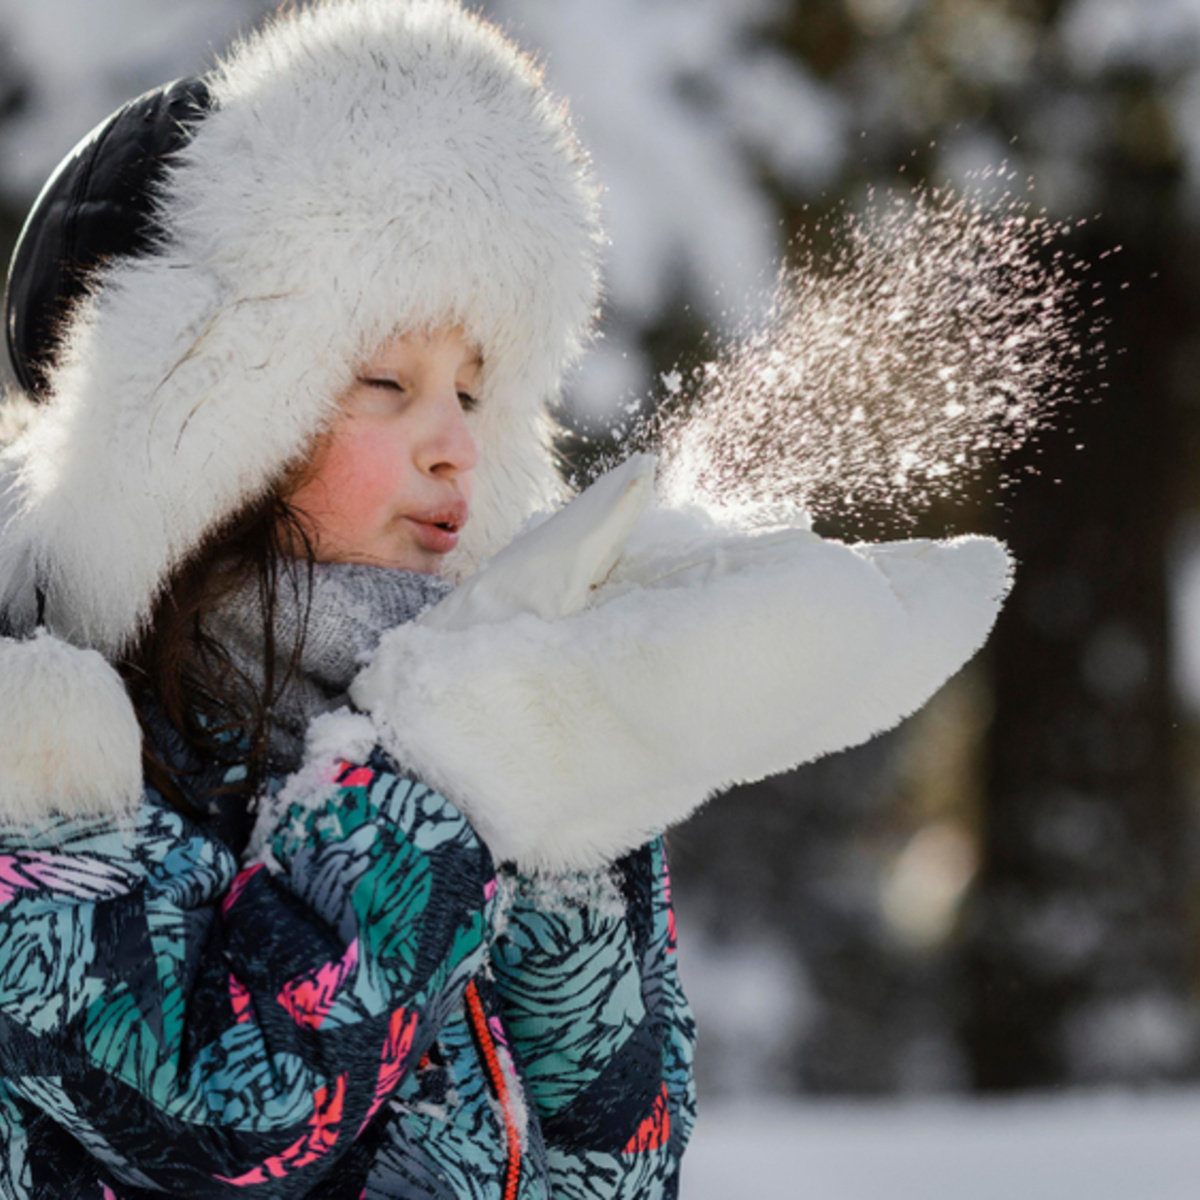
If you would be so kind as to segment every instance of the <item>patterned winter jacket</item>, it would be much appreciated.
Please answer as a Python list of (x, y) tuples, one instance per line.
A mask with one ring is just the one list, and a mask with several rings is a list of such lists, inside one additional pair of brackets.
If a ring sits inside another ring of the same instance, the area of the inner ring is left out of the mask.
[(490, 854), (455, 807), (375, 751), (367, 762), (331, 764), (319, 792), (289, 805), (271, 831), (262, 863), (242, 869), (222, 826), (194, 825), (149, 791), (139, 810), (127, 818), (55, 818), (34, 832), (0, 827), (0, 1196), (5, 1200), (145, 1200), (162, 1195), (350, 1200), (624, 1200), (674, 1197), (693, 1115), (692, 1024), (676, 975), (672, 918), (663, 846), (655, 842), (617, 863), (606, 901), (539, 902), (533, 889), (498, 881)]

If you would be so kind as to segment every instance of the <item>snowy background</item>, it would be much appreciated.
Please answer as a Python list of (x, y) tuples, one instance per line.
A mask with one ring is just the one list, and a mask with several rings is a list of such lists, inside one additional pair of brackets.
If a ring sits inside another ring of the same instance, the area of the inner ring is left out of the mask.
[(782, 1200), (1071, 1200), (1192, 1200), (1200, 1168), (1200, 1144), (1196, 1137), (1200, 1095), (1182, 1093), (1132, 1098), (1116, 1095), (1080, 1097), (1067, 1101), (1046, 1100), (894, 1103), (833, 1101), (787, 1105), (708, 1106), (685, 1162), (683, 1200), (723, 1200), (744, 1195)]
[[(797, 234), (819, 243), (839, 203), (860, 209), (871, 187), (956, 182), (1006, 161), (1053, 219), (1079, 221), (1072, 249), (1089, 262), (1110, 323), (1108, 368), (1038, 444), (991, 473), (918, 518), (917, 532), (990, 531), (1009, 539), (1021, 564), (1019, 582), (989, 650), (903, 728), (870, 746), (721, 799), (673, 838), (683, 974), (703, 1029), (698, 1071), (706, 1106), (684, 1186), (686, 1200), (744, 1192), (841, 1200), (943, 1196), (1171, 1200), (1193, 1194), (1200, 1161), (1200, 824), (1200, 0), (491, 0), (483, 7), (543, 55), (552, 84), (569, 98), (604, 181), (610, 244), (605, 337), (571, 387), (572, 453), (581, 464), (605, 445), (613, 419), (647, 407), (677, 366), (702, 359), (715, 339), (761, 314), (780, 257)], [(161, 80), (194, 70), (269, 8), (262, 0), (0, 0), (0, 233), (11, 244), (28, 203), (61, 155), (116, 104)], [(891, 512), (861, 512), (853, 531), (910, 532)]]

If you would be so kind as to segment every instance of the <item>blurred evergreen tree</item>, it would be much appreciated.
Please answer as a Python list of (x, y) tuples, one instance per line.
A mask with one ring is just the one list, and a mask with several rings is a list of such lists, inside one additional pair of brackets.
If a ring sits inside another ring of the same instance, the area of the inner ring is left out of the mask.
[[(897, 768), (905, 741), (927, 736), (917, 720), (882, 742), (728, 797), (676, 837), (681, 889), (733, 936), (754, 916), (806, 966), (810, 997), (794, 1032), (789, 1078), (806, 1091), (861, 1091), (963, 1084), (989, 1090), (1194, 1075), (1198, 1051), (1193, 949), (1194, 821), (1184, 796), (1170, 694), (1165, 579), (1169, 539), (1182, 503), (1195, 503), (1200, 407), (1171, 400), (1200, 390), (1195, 367), (1199, 266), (1195, 214), (1182, 191), (1182, 145), (1168, 101), (1193, 59), (1163, 57), (1084, 70), (1070, 50), (1089, 14), (1069, 4), (1013, 0), (810, 0), (794, 3), (779, 38), (846, 98), (863, 132), (856, 155), (825, 202), (775, 189), (790, 226), (801, 231), (840, 195), (859, 196), (867, 183), (949, 179), (1006, 157), (1035, 180), (1034, 197), (1057, 217), (1100, 218), (1079, 229), (1072, 249), (1090, 262), (1114, 352), (1088, 386), (1099, 403), (1083, 401), (1005, 470), (1014, 483), (999, 509), (982, 490), (972, 509), (931, 513), (923, 528), (987, 529), (1008, 539), (1019, 562), (1016, 587), (987, 652), (993, 714), (981, 766), (982, 805), (966, 801), (949, 814), (951, 826), (976, 836), (979, 870), (960, 920), (938, 945), (911, 946), (888, 925), (888, 870), (925, 820)], [(894, 533), (885, 514), (866, 514), (853, 532)]]

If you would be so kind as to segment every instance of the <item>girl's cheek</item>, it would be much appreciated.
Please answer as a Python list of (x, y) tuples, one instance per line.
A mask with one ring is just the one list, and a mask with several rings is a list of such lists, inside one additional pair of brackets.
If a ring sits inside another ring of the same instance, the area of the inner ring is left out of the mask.
[(363, 427), (341, 439), (333, 446), (323, 472), (330, 492), (331, 507), (340, 508), (379, 505), (395, 494), (403, 483), (402, 459), (385, 431)]

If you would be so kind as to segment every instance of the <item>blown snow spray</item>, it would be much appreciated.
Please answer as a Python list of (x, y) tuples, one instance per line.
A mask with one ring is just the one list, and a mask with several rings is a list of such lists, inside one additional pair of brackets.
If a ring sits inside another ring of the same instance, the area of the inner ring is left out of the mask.
[(881, 508), (906, 521), (937, 499), (959, 496), (988, 462), (1025, 444), (1063, 401), (1076, 395), (1087, 359), (1104, 360), (1103, 321), (1086, 301), (1087, 266), (1064, 247), (1074, 224), (1052, 221), (1010, 190), (1012, 174), (985, 172), (983, 185), (963, 194), (934, 187), (870, 198), (861, 213), (844, 213), (824, 251), (803, 242), (781, 271), (768, 315), (759, 330), (728, 345), (715, 361), (667, 382), (682, 402), (663, 406), (637, 439), (655, 446), (663, 460), (662, 487), (668, 499), (758, 511), (766, 521), (781, 506), (844, 519), (863, 507)]

